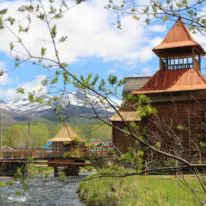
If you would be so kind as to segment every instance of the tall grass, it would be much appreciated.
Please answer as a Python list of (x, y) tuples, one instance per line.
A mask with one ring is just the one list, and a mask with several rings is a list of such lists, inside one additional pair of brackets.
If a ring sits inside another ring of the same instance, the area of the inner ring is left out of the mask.
[[(137, 206), (193, 206), (200, 205), (198, 201), (189, 190), (189, 189), (184, 186), (173, 176), (139, 176), (117, 177), (111, 177), (111, 174), (103, 177), (101, 172), (100, 173), (90, 176), (81, 182), (79, 189), (79, 193), (80, 197), (85, 203), (87, 205), (110, 206), (108, 205)], [(200, 190), (200, 186), (195, 178), (196, 177), (188, 176), (186, 178), (188, 181), (195, 189)]]

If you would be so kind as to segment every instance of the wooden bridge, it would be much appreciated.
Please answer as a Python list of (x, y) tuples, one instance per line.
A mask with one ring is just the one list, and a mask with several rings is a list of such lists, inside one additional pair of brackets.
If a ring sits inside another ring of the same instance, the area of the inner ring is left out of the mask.
[(116, 149), (112, 146), (102, 146), (100, 147), (89, 148), (85, 147), (75, 147), (71, 149), (73, 150), (67, 151), (62, 150), (40, 149), (4, 149), (0, 150), (0, 176), (2, 175), (6, 176), (7, 174), (10, 176), (15, 174), (18, 168), (22, 168), (22, 172), (25, 174), (27, 173), (26, 169), (28, 164), (46, 165), (54, 168), (54, 175), (57, 176), (60, 170), (64, 170), (67, 175), (73, 175), (77, 176), (79, 172), (79, 167), (92, 166), (91, 162), (90, 164), (86, 163), (86, 160), (93, 158), (108, 157)]

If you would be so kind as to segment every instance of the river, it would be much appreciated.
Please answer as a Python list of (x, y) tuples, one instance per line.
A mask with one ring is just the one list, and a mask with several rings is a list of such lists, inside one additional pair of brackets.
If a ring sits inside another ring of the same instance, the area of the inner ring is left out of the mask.
[[(87, 175), (81, 172), (79, 177), (69, 177), (62, 181), (59, 178), (49, 177), (46, 178), (38, 177), (27, 178), (28, 184), (27, 182), (28, 188), (24, 193), (23, 191), (23, 185), (19, 181), (15, 181), (12, 186), (8, 186), (8, 183), (5, 187), (0, 187), (0, 206), (20, 206), (18, 205), (27, 206), (81, 206), (83, 205), (80, 201), (76, 192), (79, 185), (81, 179)], [(0, 182), (8, 182), (11, 178), (0, 178)]]

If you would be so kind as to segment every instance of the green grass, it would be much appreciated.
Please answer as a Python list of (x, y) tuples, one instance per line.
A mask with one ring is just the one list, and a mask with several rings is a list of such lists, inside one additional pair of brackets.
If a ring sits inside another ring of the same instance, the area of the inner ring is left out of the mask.
[[(101, 177), (97, 174), (88, 177), (80, 183), (79, 192), (80, 198), (84, 200), (86, 205), (96, 205), (100, 206), (107, 205), (137, 206), (190, 206), (199, 205), (199, 201), (194, 197), (192, 193), (173, 176), (139, 176), (117, 177)], [(187, 176), (186, 178), (189, 184), (195, 188), (201, 190), (200, 186), (197, 181), (195, 177)]]
[(29, 175), (32, 176), (40, 176), (45, 177), (52, 176), (53, 174), (53, 169), (52, 167), (48, 167), (43, 165), (30, 164), (29, 169)]
[(0, 187), (4, 187), (5, 185), (5, 183), (4, 182), (0, 182)]

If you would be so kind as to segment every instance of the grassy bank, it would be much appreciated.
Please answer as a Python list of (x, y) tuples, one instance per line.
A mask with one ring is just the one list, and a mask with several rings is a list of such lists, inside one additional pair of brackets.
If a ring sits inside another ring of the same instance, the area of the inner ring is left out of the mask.
[[(134, 206), (190, 206), (199, 205), (199, 202), (188, 189), (180, 183), (180, 181), (173, 176), (139, 176), (117, 177), (102, 177), (102, 173), (100, 172), (90, 176), (81, 182), (79, 189), (79, 194), (80, 198), (84, 201), (86, 205), (103, 205), (107, 206), (111, 205)], [(186, 179), (191, 186), (196, 189), (200, 190), (200, 187), (195, 177), (187, 176)]]

